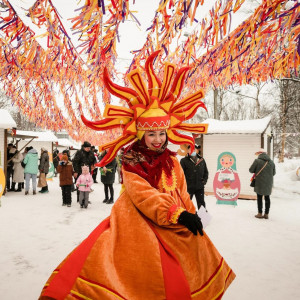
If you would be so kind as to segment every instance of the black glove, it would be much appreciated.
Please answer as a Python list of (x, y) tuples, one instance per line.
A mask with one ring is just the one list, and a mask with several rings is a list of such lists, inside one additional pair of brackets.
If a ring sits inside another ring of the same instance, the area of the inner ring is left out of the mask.
[(178, 220), (178, 224), (179, 223), (185, 226), (195, 235), (197, 235), (197, 231), (199, 232), (202, 237), (203, 235), (203, 226), (201, 220), (197, 214), (193, 214), (186, 211), (183, 211), (180, 215)]

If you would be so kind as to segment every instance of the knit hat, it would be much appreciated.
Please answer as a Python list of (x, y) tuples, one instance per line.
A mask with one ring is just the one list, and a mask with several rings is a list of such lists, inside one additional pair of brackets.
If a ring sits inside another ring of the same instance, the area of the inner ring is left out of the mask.
[(91, 145), (88, 141), (84, 141), (83, 145), (84, 149), (86, 147), (91, 147)]
[(47, 152), (47, 149), (43, 147), (41, 149), (42, 152)]
[(68, 160), (68, 156), (65, 154), (63, 154), (61, 158), (61, 160), (69, 161)]
[(110, 130), (115, 128), (119, 128), (123, 129), (123, 134), (114, 140), (102, 146), (100, 150), (108, 150), (107, 154), (96, 166), (104, 166), (113, 160), (120, 148), (138, 139), (142, 139), (145, 131), (165, 130), (169, 141), (175, 144), (189, 144), (193, 151), (195, 142), (193, 137), (181, 133), (181, 131), (197, 133), (197, 134), (206, 133), (208, 124), (190, 124), (185, 121), (192, 118), (200, 107), (206, 109), (205, 105), (201, 100), (204, 96), (203, 90), (199, 90), (192, 94), (186, 94), (181, 100), (180, 97), (189, 67), (184, 67), (176, 71), (176, 65), (165, 62), (163, 81), (154, 73), (153, 64), (160, 51), (160, 50), (153, 53), (147, 58), (144, 69), (148, 79), (148, 89), (141, 73), (142, 69), (138, 67), (127, 74), (127, 78), (133, 88), (122, 87), (112, 82), (105, 67), (103, 77), (103, 81), (108, 91), (115, 96), (125, 100), (129, 108), (110, 104), (106, 104), (102, 120), (94, 121), (89, 121), (83, 115), (81, 118), (85, 125), (95, 130)]

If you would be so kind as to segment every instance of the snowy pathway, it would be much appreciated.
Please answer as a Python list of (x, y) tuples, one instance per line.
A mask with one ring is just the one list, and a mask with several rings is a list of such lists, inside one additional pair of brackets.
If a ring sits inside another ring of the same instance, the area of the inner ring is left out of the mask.
[[(284, 182), (279, 188), (275, 188), (271, 200), (270, 220), (260, 220), (253, 217), (256, 212), (256, 201), (239, 200), (237, 208), (214, 204), (215, 200), (212, 196), (206, 197), (207, 207), (213, 218), (206, 231), (218, 249), (238, 276), (222, 299), (229, 300), (271, 300), (294, 299), (299, 298), (300, 267), (300, 194), (294, 192), (300, 191), (299, 187), (300, 182)], [(2, 206), (0, 210), (0, 263), (1, 267), (0, 280), (0, 298), (10, 300), (36, 300), (45, 282), (53, 270), (70, 251), (80, 243), (110, 212), (112, 206), (103, 204), (103, 185), (100, 183), (92, 185), (95, 190), (90, 196), (92, 203), (87, 209), (80, 209), (76, 202), (76, 194), (73, 193), (73, 204), (71, 208), (61, 206), (61, 193), (58, 183), (58, 177), (48, 184), (50, 193), (26, 196), (22, 193), (11, 192), (2, 198)], [(120, 189), (120, 184), (115, 184), (116, 195)]]

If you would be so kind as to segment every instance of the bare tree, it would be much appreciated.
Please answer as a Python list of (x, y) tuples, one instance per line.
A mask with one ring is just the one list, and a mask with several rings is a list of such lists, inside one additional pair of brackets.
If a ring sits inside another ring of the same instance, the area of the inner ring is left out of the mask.
[(278, 87), (280, 91), (280, 102), (277, 110), (278, 116), (277, 129), (280, 135), (279, 161), (280, 162), (284, 162), (284, 158), (286, 153), (286, 143), (288, 143), (290, 152), (299, 152), (297, 153), (299, 156), (300, 148), (299, 134), (300, 132), (300, 82), (299, 78), (284, 78), (277, 81)]
[(2, 109), (6, 109), (10, 107), (11, 107), (11, 99), (7, 96), (3, 90), (0, 90), (0, 108)]

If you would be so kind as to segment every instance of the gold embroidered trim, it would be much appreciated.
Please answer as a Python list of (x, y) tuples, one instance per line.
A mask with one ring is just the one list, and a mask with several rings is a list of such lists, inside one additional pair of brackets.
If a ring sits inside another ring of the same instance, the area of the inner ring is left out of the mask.
[(172, 224), (176, 224), (178, 223), (178, 219), (180, 215), (184, 210), (185, 212), (185, 209), (181, 207), (178, 207), (172, 215), (170, 219), (170, 221)]
[[(167, 178), (167, 176), (163, 170), (162, 173), (162, 185), (165, 190), (165, 191), (169, 192), (174, 191), (177, 185), (177, 179), (176, 174), (174, 170), (175, 169), (172, 169), (171, 174), (172, 174), (172, 178)], [(170, 186), (168, 183), (168, 179), (170, 179), (172, 180), (172, 184)]]

